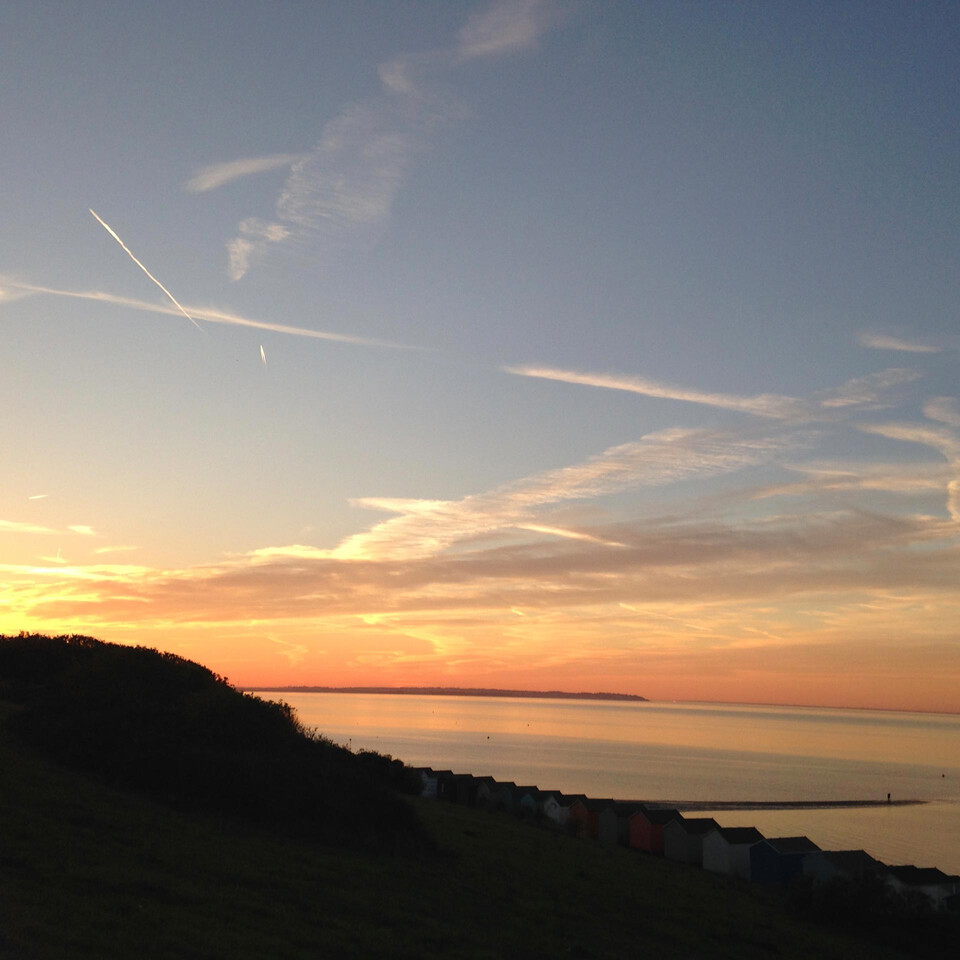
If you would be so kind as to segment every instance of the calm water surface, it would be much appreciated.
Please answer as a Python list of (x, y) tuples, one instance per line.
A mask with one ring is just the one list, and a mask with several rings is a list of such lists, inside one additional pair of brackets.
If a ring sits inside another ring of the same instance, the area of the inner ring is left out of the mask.
[(960, 716), (772, 706), (349, 694), (267, 694), (290, 702), (304, 724), (353, 749), (374, 749), (407, 762), (601, 797), (702, 802), (848, 800), (915, 799), (933, 801), (920, 806), (833, 810), (696, 812), (695, 816), (713, 815), (723, 826), (753, 825), (769, 836), (806, 834), (825, 849), (863, 848), (885, 862), (937, 866), (950, 873), (960, 873)]

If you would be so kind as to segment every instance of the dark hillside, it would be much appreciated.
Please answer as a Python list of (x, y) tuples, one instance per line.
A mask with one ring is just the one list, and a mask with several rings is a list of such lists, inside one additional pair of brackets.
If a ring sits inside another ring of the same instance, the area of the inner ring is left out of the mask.
[[(0, 638), (0, 960), (66, 960), (73, 959), (314, 960), (318, 957), (399, 958), (611, 958), (710, 958), (884, 960), (950, 957), (957, 943), (955, 917), (882, 918), (847, 899), (826, 915), (821, 903), (786, 903), (782, 896), (633, 851), (586, 841), (499, 814), (437, 801), (412, 799), (417, 815), (385, 785), (398, 767), (375, 755), (357, 756), (305, 735), (289, 709), (242, 696), (208, 670), (180, 658), (78, 638)], [(426, 833), (429, 856), (382, 856), (384, 846), (420, 845)]]
[(369, 754), (357, 756), (321, 738), (307, 734), (289, 706), (240, 693), (212, 671), (180, 657), (146, 648), (109, 644), (86, 637), (0, 636), (0, 694), (23, 705), (7, 722), (19, 738), (53, 758), (102, 777), (116, 785), (134, 788), (178, 807), (204, 809), (304, 831), (324, 839), (394, 848), (415, 845), (422, 832), (409, 807), (389, 787), (403, 785), (403, 766)]
[[(316, 960), (320, 958), (485, 960), (578, 957), (613, 960), (715, 958), (734, 960), (899, 960), (912, 956), (943, 957), (952, 953), (898, 949), (878, 938), (832, 931), (798, 919), (739, 884), (649, 857), (543, 830), (506, 816), (434, 801), (414, 801), (419, 814), (444, 851), (444, 856), (380, 856), (370, 852), (305, 842), (293, 834), (249, 828), (239, 818), (180, 810), (41, 757), (0, 727), (0, 960), (265, 960)], [(13, 710), (0, 701), (0, 719)]]

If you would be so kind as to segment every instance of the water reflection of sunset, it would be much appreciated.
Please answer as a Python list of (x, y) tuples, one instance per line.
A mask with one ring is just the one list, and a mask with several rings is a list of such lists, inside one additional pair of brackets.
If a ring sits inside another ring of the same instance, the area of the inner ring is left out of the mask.
[(834, 758), (861, 762), (920, 764), (953, 769), (960, 754), (960, 725), (955, 715), (886, 713), (881, 711), (833, 710), (755, 705), (551, 700), (536, 698), (395, 695), (387, 694), (307, 694), (292, 692), (260, 694), (285, 700), (299, 710), (305, 723), (315, 724), (318, 714), (341, 730), (352, 729), (362, 736), (374, 734), (388, 739), (397, 732), (450, 733), (478, 740), (493, 734), (667, 746), (699, 745), (703, 750)]

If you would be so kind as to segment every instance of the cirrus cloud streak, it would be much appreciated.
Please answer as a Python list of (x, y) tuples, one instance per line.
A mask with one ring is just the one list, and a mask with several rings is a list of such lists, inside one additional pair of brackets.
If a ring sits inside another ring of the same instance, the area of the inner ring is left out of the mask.
[(199, 193), (215, 189), (241, 178), (260, 173), (290, 167), (303, 158), (304, 154), (275, 154), (261, 157), (240, 158), (236, 160), (208, 165), (198, 170), (184, 186), (188, 192)]
[[(295, 336), (378, 348), (408, 350), (419, 350), (424, 348), (374, 338), (370, 338), (254, 319), (214, 308), (190, 306), (191, 315), (211, 323), (238, 326)], [(178, 316), (179, 312), (166, 306), (100, 291), (69, 290), (17, 281), (7, 280), (7, 284), (25, 295), (36, 294), (98, 302), (145, 312), (170, 316)]]

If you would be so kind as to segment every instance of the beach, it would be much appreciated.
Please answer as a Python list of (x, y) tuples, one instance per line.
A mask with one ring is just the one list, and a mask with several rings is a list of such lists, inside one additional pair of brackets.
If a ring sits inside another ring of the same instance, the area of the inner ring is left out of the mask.
[(825, 849), (863, 849), (886, 862), (932, 866), (960, 874), (960, 716), (808, 707), (695, 703), (620, 703), (372, 694), (317, 694), (269, 692), (263, 696), (289, 701), (304, 724), (343, 745), (390, 754), (408, 763), (537, 785), (544, 789), (665, 804), (730, 826), (753, 825), (769, 836), (806, 835)]

